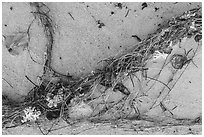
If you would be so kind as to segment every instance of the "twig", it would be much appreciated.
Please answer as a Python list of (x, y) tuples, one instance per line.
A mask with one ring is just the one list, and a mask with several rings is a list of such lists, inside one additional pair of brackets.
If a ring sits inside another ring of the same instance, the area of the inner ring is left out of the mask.
[(27, 75), (25, 75), (26, 79), (31, 82), (31, 83), (37, 87), (39, 86), (37, 85), (29, 79)]
[(68, 13), (73, 20), (75, 20), (70, 12), (68, 12)]
[(154, 80), (162, 84), (168, 88), (170, 91), (171, 89), (168, 85), (161, 81), (154, 78), (148, 77), (148, 76), (146, 77), (152, 80)]
[(36, 123), (40, 131), (43, 135), (46, 135), (42, 130), (39, 123), (36, 121)]
[(128, 9), (126, 14), (125, 17), (127, 17), (128, 13), (129, 13), (130, 9)]
[(136, 38), (139, 42), (143, 41), (136, 35), (132, 35), (133, 38)]
[(14, 88), (5, 78), (1, 78), (5, 81), (6, 81), (6, 82), (10, 87)]

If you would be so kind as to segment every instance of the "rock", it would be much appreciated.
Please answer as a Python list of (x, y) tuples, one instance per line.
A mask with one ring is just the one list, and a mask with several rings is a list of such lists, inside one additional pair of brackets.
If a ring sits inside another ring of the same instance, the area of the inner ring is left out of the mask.
[(92, 113), (93, 111), (91, 107), (92, 106), (90, 106), (82, 101), (83, 102), (80, 102), (77, 104), (71, 107), (69, 111), (69, 117), (74, 120), (85, 119), (89, 117)]

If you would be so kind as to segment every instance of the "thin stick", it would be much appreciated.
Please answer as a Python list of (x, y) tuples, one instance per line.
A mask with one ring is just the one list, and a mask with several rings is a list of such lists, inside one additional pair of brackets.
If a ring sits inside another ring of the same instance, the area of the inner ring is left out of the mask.
[(37, 85), (29, 79), (27, 75), (25, 75), (26, 79), (31, 82), (31, 83), (37, 87), (39, 86)]

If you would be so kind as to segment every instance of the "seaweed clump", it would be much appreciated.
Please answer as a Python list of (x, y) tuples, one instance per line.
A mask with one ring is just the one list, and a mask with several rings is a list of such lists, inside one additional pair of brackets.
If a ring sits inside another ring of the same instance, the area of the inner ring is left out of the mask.
[[(135, 73), (142, 72), (142, 77), (148, 78), (145, 74), (148, 69), (146, 65), (148, 60), (152, 59), (155, 52), (170, 54), (172, 46), (179, 42), (183, 37), (195, 37), (196, 42), (202, 39), (202, 22), (201, 9), (193, 9), (184, 13), (181, 16), (172, 18), (168, 23), (154, 33), (150, 35), (132, 48), (132, 49), (125, 53), (102, 60), (103, 67), (94, 71), (87, 75), (78, 77), (62, 75), (54, 71), (51, 67), (51, 52), (53, 44), (53, 38), (54, 32), (51, 18), (46, 14), (50, 11), (45, 12), (40, 9), (40, 7), (46, 6), (38, 3), (32, 3), (36, 9), (33, 13), (36, 18), (40, 19), (48, 40), (47, 47), (47, 57), (45, 61), (44, 74), (41, 78), (41, 83), (33, 88), (25, 98), (24, 102), (19, 102), (11, 103), (7, 98), (3, 99), (3, 125), (7, 127), (17, 126), (23, 124), (22, 120), (25, 111), (30, 107), (34, 112), (34, 107), (39, 113), (39, 117), (35, 118), (34, 122), (41, 117), (45, 117), (49, 120), (60, 118), (69, 123), (70, 115), (70, 111), (74, 104), (85, 107), (84, 103), (88, 103), (93, 102), (104, 95), (109, 88), (113, 88), (113, 92), (119, 91), (124, 97), (120, 101), (111, 103), (113, 104), (105, 107), (104, 107), (99, 111), (92, 111), (96, 114), (89, 114), (89, 118), (104, 114), (117, 105), (125, 102), (131, 94), (122, 82), (127, 77), (135, 76)], [(93, 97), (95, 90), (94, 90), (98, 85), (105, 87), (102, 93), (97, 97)], [(122, 107), (118, 107), (117, 111), (122, 110), (124, 105), (119, 105)], [(134, 107), (135, 113), (139, 114), (138, 110)]]

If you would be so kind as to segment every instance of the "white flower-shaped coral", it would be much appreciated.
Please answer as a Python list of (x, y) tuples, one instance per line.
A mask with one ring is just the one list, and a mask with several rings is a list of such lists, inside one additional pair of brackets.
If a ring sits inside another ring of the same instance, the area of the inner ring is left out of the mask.
[(54, 94), (49, 93), (47, 94), (47, 98), (46, 99), (48, 102), (47, 106), (50, 108), (54, 107), (58, 107), (56, 106), (63, 101), (63, 92), (62, 94), (59, 90), (59, 93), (52, 98), (50, 97)]
[(166, 59), (168, 55), (169, 54), (162, 53), (157, 50), (156, 50), (153, 55), (153, 61), (160, 59)]
[(25, 116), (23, 116), (23, 120), (20, 121), (23, 123), (24, 123), (28, 121), (37, 121), (35, 120), (39, 119), (39, 117), (41, 114), (41, 112), (36, 110), (35, 107), (27, 107), (29, 108), (25, 108), (23, 111)]
[(56, 95), (52, 98), (54, 99), (48, 99), (50, 98), (47, 99), (48, 103), (48, 107), (51, 107), (49, 108), (53, 107), (57, 107), (57, 104), (62, 102), (63, 101), (63, 97), (60, 95)]

